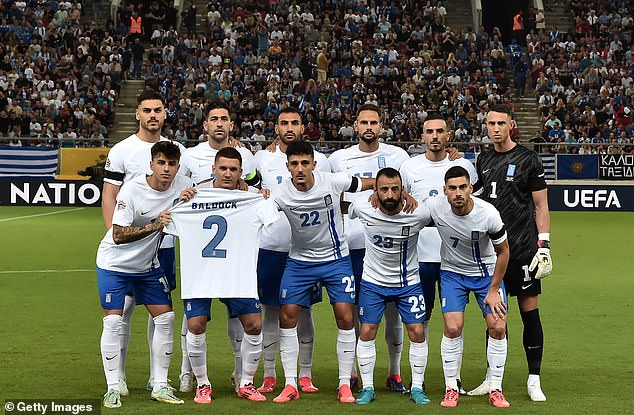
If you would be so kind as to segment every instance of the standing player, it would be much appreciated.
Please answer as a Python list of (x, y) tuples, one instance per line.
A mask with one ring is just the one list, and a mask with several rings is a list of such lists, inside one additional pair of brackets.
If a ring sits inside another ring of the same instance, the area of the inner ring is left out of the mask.
[[(359, 138), (359, 144), (348, 148), (335, 151), (329, 158), (330, 165), (333, 172), (344, 172), (359, 177), (375, 178), (379, 170), (386, 167), (399, 168), (403, 162), (409, 159), (407, 152), (401, 148), (387, 144), (379, 143), (379, 135), (382, 129), (380, 108), (371, 104), (364, 104), (358, 108), (354, 125), (354, 129)], [(403, 385), (400, 373), (400, 364), (403, 341), (403, 326), (394, 302), (390, 302), (386, 304), (385, 315), (385, 340), (388, 346), (389, 362), (389, 369), (386, 385), (387, 389), (396, 392), (406, 393), (407, 389)], [(357, 293), (359, 292), (365, 252), (365, 239), (363, 233), (363, 228), (359, 220), (351, 220), (348, 215), (344, 215), (344, 227), (346, 236), (348, 240)], [(359, 200), (367, 200), (372, 191), (368, 191), (351, 195), (344, 195), (344, 198), (354, 201)], [(353, 376), (351, 388), (355, 388), (358, 378)], [(357, 371), (353, 365), (353, 374)]]
[[(444, 183), (444, 176), (447, 170), (453, 166), (461, 166), (467, 170), (474, 184), (477, 179), (476, 171), (472, 163), (464, 158), (451, 159), (446, 149), (448, 128), (444, 117), (437, 113), (431, 113), (423, 123), (422, 139), (425, 145), (425, 153), (407, 160), (400, 166), (404, 189), (417, 200), (423, 200), (427, 198), (442, 195)], [(435, 301), (436, 286), (439, 280), (441, 259), (440, 254), (441, 241), (437, 229), (433, 227), (428, 227), (421, 230), (417, 246), (420, 278), (425, 299), (426, 313), (425, 337), (428, 341), (428, 327)], [(461, 394), (465, 394), (458, 374), (458, 389)], [(461, 333), (460, 339), (462, 343), (463, 338)]]
[[(281, 215), (277, 222), (271, 226), (264, 228), (258, 258), (258, 275), (259, 297), (264, 310), (263, 327), (263, 335), (264, 379), (263, 384), (258, 390), (262, 393), (272, 392), (276, 385), (276, 359), (279, 341), (279, 309), (280, 305), (279, 290), (282, 277), (290, 249), (291, 231), (289, 222), (285, 215)], [(286, 149), (290, 143), (301, 140), (304, 130), (301, 114), (297, 108), (287, 107), (280, 111), (275, 126), (275, 131), (280, 140), (273, 151), (263, 150), (258, 151), (255, 156), (259, 173), (260, 171), (263, 188), (274, 190), (290, 179), (290, 173), (287, 167)], [(299, 385), (301, 391), (309, 393), (319, 391), (313, 384), (311, 371), (314, 340), (314, 329), (311, 307), (301, 309), (297, 330), (299, 341), (300, 374)], [(314, 152), (317, 171), (330, 172), (330, 165), (326, 156), (318, 152)], [(321, 286), (316, 284), (312, 303), (321, 301)]]
[(241, 164), (242, 160), (239, 151), (229, 146), (216, 152), (213, 170), (215, 177), (211, 183), (199, 186), (196, 198), (171, 210), (173, 221), (165, 231), (180, 237), (180, 248), (182, 268), (181, 296), (188, 320), (187, 345), (189, 359), (198, 383), (194, 401), (203, 404), (212, 403), (212, 387), (207, 375), (206, 326), (210, 316), (211, 298), (223, 298), (230, 317), (238, 320), (244, 328), (239, 354), (243, 357), (237, 396), (254, 401), (263, 401), (267, 399), (254, 388), (253, 379), (262, 352), (262, 342), (260, 304), (257, 298), (257, 282), (256, 269), (260, 230), (265, 225), (275, 222), (279, 215), (273, 201), (264, 201), (260, 195), (236, 190), (242, 173)]
[[(479, 180), (476, 186), (481, 198), (491, 203), (499, 209), (503, 220), (508, 226), (511, 257), (504, 281), (510, 296), (516, 296), (524, 327), (523, 341), (529, 372), (527, 387), (529, 397), (534, 401), (545, 401), (546, 397), (540, 387), (540, 373), (544, 340), (538, 305), (538, 296), (541, 292), (541, 280), (552, 272), (552, 262), (550, 252), (550, 220), (546, 185), (542, 161), (536, 153), (512, 141), (509, 134), (514, 125), (508, 108), (503, 105), (494, 105), (487, 114), (486, 123), (489, 138), (493, 141), (493, 149), (481, 153), (477, 162)], [(490, 389), (490, 375), (478, 388), (468, 393), (472, 395), (482, 395)]]
[(356, 400), (356, 404), (367, 404), (374, 400), (373, 374), (376, 361), (375, 339), (380, 321), (388, 304), (394, 304), (407, 327), (410, 344), (409, 357), (412, 374), (412, 384), (410, 399), (419, 404), (427, 404), (431, 402), (427, 397), (423, 389), (424, 376), (428, 354), (428, 348), (424, 333), (425, 305), (418, 270), (416, 247), (419, 231), (430, 221), (429, 210), (420, 206), (410, 214), (402, 213), (402, 184), (399, 172), (395, 169), (388, 167), (380, 170), (376, 175), (376, 184), (378, 203), (378, 209), (372, 207), (368, 201), (357, 200), (350, 205), (349, 210), (350, 219), (359, 218), (363, 226), (366, 248), (358, 300), (358, 313), (361, 323), (359, 339), (357, 345), (357, 354), (363, 386), (361, 393)]
[(445, 197), (428, 198), (425, 203), (428, 207), (441, 238), (441, 270), (440, 281), (441, 303), (445, 327), (441, 347), (441, 354), (447, 392), (440, 406), (455, 407), (458, 403), (458, 375), (463, 352), (463, 343), (460, 339), (464, 325), (464, 311), (469, 298), (469, 293), (473, 292), (485, 318), (490, 338), (487, 349), (487, 359), (491, 368), (491, 388), (488, 401), (495, 407), (509, 407), (502, 393), (502, 382), (507, 353), (506, 324), (506, 298), (503, 281), (509, 258), (509, 249), (504, 223), (495, 207), (481, 199), (471, 198), (472, 187), (467, 169), (456, 166), (449, 169), (445, 175)]
[(122, 350), (120, 343), (120, 332), (122, 328), (125, 297), (128, 288), (133, 287), (137, 300), (146, 306), (155, 324), (155, 333), (151, 350), (155, 379), (151, 396), (153, 400), (174, 404), (183, 404), (182, 400), (175, 396), (168, 384), (167, 376), (173, 348), (173, 315), (169, 284), (156, 254), (162, 237), (162, 229), (172, 220), (167, 210), (176, 199), (187, 200), (193, 196), (191, 179), (176, 175), (179, 168), (180, 149), (170, 142), (159, 142), (152, 146), (150, 167), (152, 174), (138, 176), (126, 182), (117, 194), (115, 211), (111, 219), (112, 224), (100, 244), (97, 254), (97, 272), (99, 292), (104, 313), (101, 341), (101, 354), (108, 387), (103, 402), (105, 407), (114, 408), (121, 406), (120, 365)]
[(301, 307), (310, 307), (314, 284), (321, 283), (326, 286), (338, 328), (337, 349), (339, 376), (338, 398), (340, 402), (351, 403), (355, 400), (350, 389), (350, 380), (356, 340), (353, 321), (355, 294), (354, 281), (346, 238), (343, 232), (343, 222), (340, 205), (341, 194), (346, 191), (354, 192), (371, 188), (374, 181), (368, 178), (362, 179), (343, 173), (328, 173), (316, 172), (312, 146), (307, 141), (293, 141), (287, 147), (286, 152), (288, 169), (291, 174), (291, 180), (287, 180), (273, 192), (274, 199), (291, 224), (291, 248), (280, 286), (280, 354), (287, 384), (282, 392), (274, 401), (280, 403), (299, 399), (297, 388), (297, 363), (299, 351), (297, 324)]
[[(105, 166), (105, 172), (102, 195), (102, 215), (106, 230), (112, 226), (112, 218), (115, 208), (117, 195), (122, 184), (138, 176), (142, 176), (152, 173), (148, 170), (151, 159), (150, 150), (155, 143), (169, 140), (161, 135), (162, 126), (166, 118), (166, 114), (161, 95), (154, 91), (145, 91), (137, 97), (136, 119), (139, 123), (139, 129), (137, 133), (130, 136), (112, 147), (108, 154)], [(125, 364), (130, 336), (130, 323), (135, 304), (134, 298), (131, 293), (125, 297), (121, 334), (121, 353), (119, 373), (121, 386), (121, 395), (126, 397), (129, 393), (126, 382)], [(169, 282), (170, 289), (174, 290), (176, 286), (176, 279), (174, 245), (174, 237), (168, 236), (164, 238), (157, 255)], [(154, 328), (154, 322), (152, 318), (148, 318), (148, 342), (151, 360)], [(150, 360), (150, 378), (147, 384), (147, 389), (152, 390), (154, 368)], [(178, 144), (181, 154), (185, 150), (182, 145)], [(183, 316), (183, 324), (187, 323)]]
[[(180, 173), (191, 177), (196, 184), (213, 177), (212, 169), (216, 155), (223, 148), (232, 147), (231, 139), (229, 135), (233, 128), (233, 123), (228, 107), (222, 103), (211, 103), (205, 109), (203, 127), (208, 136), (208, 140), (186, 150), (184, 154), (183, 161)], [(241, 372), (241, 357), (240, 350), (244, 332), (240, 319), (229, 317), (227, 329), (234, 356), (234, 370), (231, 377), (231, 381), (237, 389), (241, 380), (237, 379)], [(242, 172), (245, 172), (247, 183), (256, 185), (259, 181), (259, 176), (255, 167), (255, 160), (252, 153), (245, 147), (237, 148), (242, 158)], [(180, 390), (187, 393), (193, 389), (193, 377), (191, 372), (192, 368), (187, 363), (187, 350), (183, 348), (183, 364), (181, 368), (180, 383)], [(187, 327), (184, 326), (181, 335), (187, 336)]]

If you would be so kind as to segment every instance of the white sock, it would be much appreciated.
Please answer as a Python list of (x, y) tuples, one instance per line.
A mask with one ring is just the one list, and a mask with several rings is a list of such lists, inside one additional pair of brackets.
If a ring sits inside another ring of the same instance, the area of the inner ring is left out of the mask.
[[(463, 330), (458, 338), (460, 342), (460, 348), (463, 352), (464, 350), (464, 330)], [(458, 379), (461, 380), (462, 380), (461, 373), (462, 359), (463, 355), (461, 353), (460, 357), (458, 371)]]
[[(360, 334), (360, 324), (358, 316), (358, 313), (355, 309), (354, 316), (354, 324), (355, 336), (357, 340), (358, 343), (359, 340)], [(357, 357), (355, 362), (353, 363), (351, 373), (351, 377), (358, 377), (358, 371), (357, 367), (358, 361), (358, 357)], [(355, 349), (355, 353), (356, 355), (356, 351)]]
[(387, 344), (389, 360), (389, 375), (393, 374), (400, 375), (400, 364), (403, 347), (403, 325), (395, 303), (391, 302), (386, 304), (385, 313), (385, 340)]
[(443, 335), (441, 343), (441, 353), (444, 375), (447, 388), (457, 390), (457, 379), (459, 367), (459, 361), (461, 360), (462, 350), (460, 347), (460, 342), (459, 338), (449, 338)]
[(339, 387), (345, 385), (349, 385), (351, 375), (352, 367), (354, 363), (356, 340), (354, 329), (345, 330), (343, 329), (338, 329), (337, 344), (337, 352), (339, 372)]
[(126, 370), (125, 370), (127, 354), (131, 332), (131, 322), (132, 316), (135, 306), (135, 297), (126, 295), (124, 305), (119, 333), (120, 352), (119, 367), (119, 378), (126, 380)]
[(187, 373), (192, 373), (192, 367), (188, 355), (188, 350), (187, 335), (188, 331), (187, 318), (185, 314), (183, 314), (182, 324), (181, 331), (181, 347), (182, 353), (181, 372), (180, 370), (181, 375)]
[(410, 341), (409, 358), (412, 375), (412, 387), (422, 389), (428, 357), (428, 342), (426, 341), (419, 343)]
[(299, 351), (299, 347), (296, 327), (287, 329), (280, 328), (279, 332), (280, 346), (280, 355), (285, 377), (285, 384), (290, 385), (297, 388), (297, 364)]
[(253, 378), (257, 370), (262, 351), (262, 341), (263, 337), (261, 333), (256, 335), (250, 335), (245, 333), (243, 339), (241, 348), (242, 364), (242, 370), (240, 378), (240, 387), (242, 387), (253, 382)]
[(173, 350), (173, 330), (175, 315), (173, 311), (170, 311), (154, 317), (155, 329), (152, 348), (154, 356), (154, 392), (158, 392), (163, 387), (167, 386), (168, 380), (168, 375), (169, 367)]
[(241, 348), (244, 332), (242, 324), (238, 318), (229, 318), (227, 325), (227, 331), (230, 343), (233, 350), (234, 358), (234, 369), (236, 376), (240, 376), (242, 369), (242, 365)]
[(312, 362), (314, 347), (314, 340), (315, 332), (312, 315), (312, 308), (302, 308), (300, 312), (297, 326), (299, 343), (299, 378), (306, 377), (312, 378)]
[(276, 377), (276, 360), (279, 347), (279, 307), (263, 305), (263, 310), (264, 312), (262, 325), (263, 343), (263, 359), (264, 377)]
[(153, 360), (153, 352), (152, 350), (155, 327), (154, 321), (151, 315), (148, 312), (147, 331), (147, 339), (148, 343), (150, 360), (150, 364), (149, 368), (150, 370), (149, 377), (154, 379)]
[(195, 334), (188, 331), (186, 335), (187, 348), (188, 352), (188, 359), (193, 372), (196, 378), (198, 386), (207, 385), (211, 385), (207, 375), (207, 366), (206, 362), (207, 358), (206, 333), (199, 334)]
[(507, 339), (505, 338), (500, 340), (491, 338), (490, 336), (487, 348), (487, 357), (491, 375), (491, 390), (502, 390), (502, 383), (504, 372), (504, 368), (507, 355)]
[(120, 390), (119, 385), (119, 367), (121, 355), (120, 338), (119, 332), (121, 328), (122, 316), (112, 314), (103, 317), (103, 325), (100, 346), (103, 364), (108, 390)]
[(357, 343), (356, 353), (363, 387), (374, 387), (373, 382), (373, 376), (376, 359), (376, 353), (375, 340), (364, 341), (359, 339)]

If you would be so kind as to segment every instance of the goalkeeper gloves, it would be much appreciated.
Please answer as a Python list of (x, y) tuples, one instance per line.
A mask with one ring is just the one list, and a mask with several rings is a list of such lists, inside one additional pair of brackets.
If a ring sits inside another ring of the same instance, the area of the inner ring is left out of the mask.
[(537, 269), (535, 276), (536, 279), (541, 279), (546, 277), (551, 274), (552, 270), (552, 261), (550, 253), (550, 243), (547, 237), (549, 236), (548, 234), (544, 235), (547, 238), (542, 239), (543, 234), (541, 234), (538, 243), (538, 249), (529, 266), (529, 271), (531, 272)]

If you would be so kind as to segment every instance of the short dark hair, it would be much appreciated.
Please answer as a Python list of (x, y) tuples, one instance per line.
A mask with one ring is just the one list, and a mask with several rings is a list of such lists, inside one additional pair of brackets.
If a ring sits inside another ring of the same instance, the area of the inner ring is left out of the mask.
[(446, 118), (439, 112), (430, 112), (426, 118), (423, 123), (428, 121), (437, 120), (441, 120), (445, 122), (446, 124)]
[(470, 184), (470, 176), (467, 170), (464, 168), (460, 166), (455, 166), (448, 169), (446, 173), (444, 179), (445, 183), (447, 183), (449, 179), (463, 177), (465, 177)]
[(217, 101), (210, 103), (206, 105), (203, 111), (203, 120), (205, 120), (209, 117), (209, 113), (213, 110), (218, 109), (223, 109), (227, 111), (231, 120), (233, 120), (233, 118), (231, 110), (227, 104), (223, 102)]
[(303, 118), (301, 112), (297, 107), (293, 106), (288, 106), (280, 110), (276, 118), (276, 125), (279, 118), (279, 116), (286, 113), (291, 114), (298, 114), (303, 125)]
[(507, 114), (510, 118), (511, 115), (511, 112), (507, 106), (502, 104), (495, 104), (489, 108), (489, 112), (495, 112)]
[(286, 151), (287, 159), (292, 156), (303, 155), (309, 155), (314, 159), (314, 151), (312, 145), (308, 141), (300, 140), (296, 140), (298, 141), (293, 141), (288, 144)]
[(232, 147), (224, 147), (218, 151), (215, 157), (215, 165), (219, 158), (237, 159), (240, 163), (241, 166), (242, 164), (242, 158), (240, 152), (236, 149)]
[(379, 117), (379, 119), (382, 115), (382, 113), (381, 108), (373, 104), (363, 104), (358, 107), (356, 114), (356, 117), (358, 117), (361, 111), (373, 111), (377, 113)]
[(163, 103), (163, 96), (158, 92), (154, 90), (147, 90), (140, 93), (137, 97), (137, 107), (139, 104), (140, 106), (143, 101), (150, 100), (159, 100)]
[(170, 141), (160, 141), (151, 146), (151, 157), (153, 161), (159, 154), (163, 154), (168, 160), (180, 160), (181, 153), (179, 147), (175, 144)]
[(384, 176), (388, 178), (393, 178), (398, 177), (402, 184), (402, 179), (400, 174), (399, 171), (391, 167), (385, 167), (378, 171), (377, 175), (376, 176), (376, 185), (378, 188), (378, 181), (380, 177)]

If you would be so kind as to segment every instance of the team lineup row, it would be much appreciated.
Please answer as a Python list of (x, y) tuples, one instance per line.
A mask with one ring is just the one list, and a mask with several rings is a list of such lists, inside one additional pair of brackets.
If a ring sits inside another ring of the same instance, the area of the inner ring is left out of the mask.
[[(359, 108), (354, 126), (360, 144), (336, 152), (328, 159), (301, 139), (303, 127), (300, 111), (290, 107), (281, 111), (276, 122), (277, 143), (253, 156), (228, 136), (232, 128), (231, 114), (223, 106), (209, 106), (203, 123), (210, 140), (185, 150), (159, 136), (165, 115), (160, 95), (147, 91), (138, 97), (139, 132), (111, 148), (106, 165), (102, 210), (107, 231), (97, 254), (97, 276), (104, 315), (101, 348), (108, 390), (104, 398), (105, 407), (119, 407), (127, 392), (125, 365), (131, 312), (135, 304), (144, 304), (149, 311), (148, 332), (151, 359), (149, 387), (152, 399), (170, 403), (184, 403), (166, 381), (173, 345), (174, 316), (169, 293), (175, 288), (174, 235), (180, 237), (181, 293), (185, 308), (182, 329), (183, 358), (179, 390), (186, 392), (196, 389), (194, 401), (208, 404), (212, 399), (211, 383), (207, 377), (205, 332), (212, 298), (222, 298), (230, 315), (228, 329), (235, 356), (234, 376), (239, 397), (262, 402), (276, 388), (275, 366), (278, 344), (285, 377), (284, 388), (274, 403), (299, 399), (299, 392), (317, 392), (311, 376), (313, 328), (311, 305), (321, 299), (321, 286), (326, 287), (338, 326), (339, 401), (363, 404), (374, 400), (373, 368), (376, 357), (374, 339), (384, 312), (390, 364), (387, 388), (407, 393), (399, 374), (404, 322), (410, 339), (411, 399), (418, 404), (430, 403), (423, 386), (427, 358), (426, 323), (433, 309), (436, 283), (440, 283), (445, 330), (440, 346), (447, 389), (441, 406), (456, 406), (461, 389), (462, 331), (467, 293), (474, 291), (488, 326), (487, 356), (489, 365), (484, 383), (468, 394), (487, 395), (494, 406), (509, 406), (501, 391), (506, 353), (505, 317), (507, 293), (517, 297), (524, 326), (524, 344), (529, 370), (527, 389), (532, 401), (545, 401), (539, 380), (543, 340), (537, 297), (541, 290), (540, 279), (551, 272), (547, 191), (539, 156), (511, 141), (508, 134), (513, 122), (505, 106), (492, 108), (487, 115), (488, 133), (496, 148), (479, 156), (476, 170), (469, 161), (449, 155), (445, 147), (447, 126), (443, 118), (432, 113), (422, 126), (426, 153), (411, 159), (401, 148), (379, 143), (381, 109), (368, 104)], [(264, 384), (256, 389), (252, 381), (263, 354)], [(357, 383), (356, 354), (363, 388), (356, 399), (351, 394)], [(475, 187), (480, 197), (470, 197)]]

